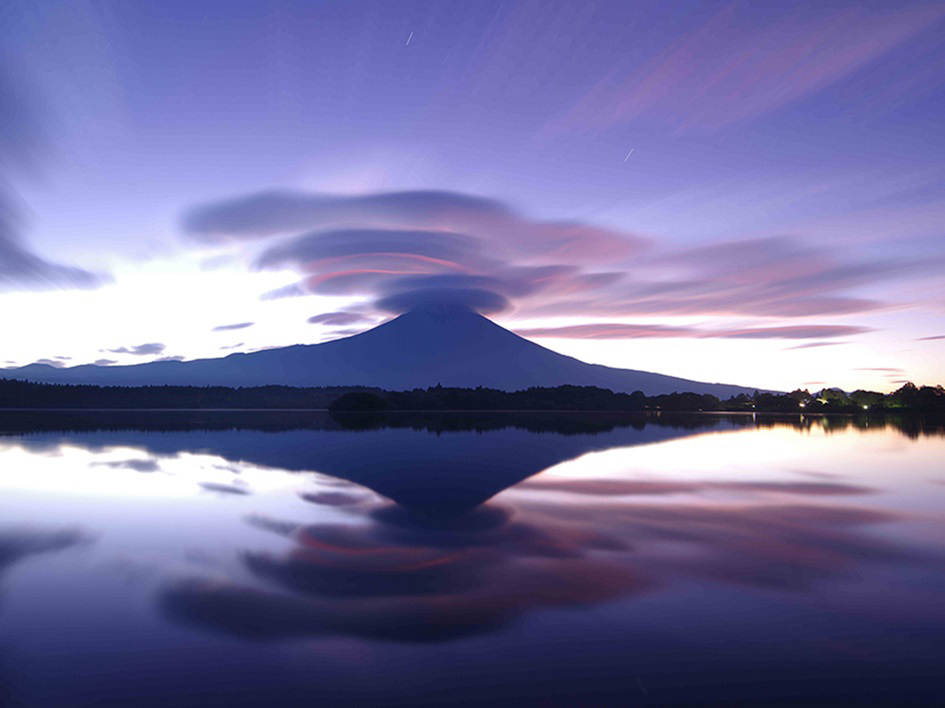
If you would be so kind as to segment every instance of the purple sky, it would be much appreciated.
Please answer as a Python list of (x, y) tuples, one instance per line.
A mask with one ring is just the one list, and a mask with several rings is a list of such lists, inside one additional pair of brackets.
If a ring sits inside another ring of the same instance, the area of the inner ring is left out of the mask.
[(328, 339), (369, 327), (399, 310), (430, 300), (462, 301), (552, 348), (591, 361), (700, 379), (776, 388), (839, 386), (891, 390), (904, 381), (945, 382), (945, 3), (502, 2), (13, 2), (0, 8), (0, 323), (4, 330), (0, 367), (46, 360), (62, 365), (206, 356)]

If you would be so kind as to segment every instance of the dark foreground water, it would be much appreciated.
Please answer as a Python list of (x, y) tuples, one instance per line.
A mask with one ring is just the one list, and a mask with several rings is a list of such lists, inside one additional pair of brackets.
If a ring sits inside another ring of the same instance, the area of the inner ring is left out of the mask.
[(945, 704), (945, 438), (937, 425), (713, 416), (644, 418), (507, 414), (335, 419), (320, 413), (124, 413), (0, 413), (0, 705), (52, 706), (113, 705), (619, 705), (696, 703)]

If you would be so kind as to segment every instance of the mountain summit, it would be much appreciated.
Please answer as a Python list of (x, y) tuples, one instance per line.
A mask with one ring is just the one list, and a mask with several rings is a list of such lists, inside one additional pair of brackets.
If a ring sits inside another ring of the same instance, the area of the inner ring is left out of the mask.
[(534, 386), (591, 385), (622, 392), (642, 391), (646, 395), (688, 391), (726, 397), (752, 390), (740, 386), (698, 382), (654, 373), (589, 364), (553, 351), (521, 337), (470, 310), (443, 307), (412, 310), (359, 335), (313, 345), (298, 345), (249, 353), (236, 353), (222, 358), (187, 361), (168, 361), (126, 366), (82, 366), (63, 368), (34, 364), (1, 372), (5, 377), (40, 382), (109, 385), (190, 385), (256, 386), (273, 384), (304, 387), (361, 385), (400, 390), (437, 385), (518, 390)]

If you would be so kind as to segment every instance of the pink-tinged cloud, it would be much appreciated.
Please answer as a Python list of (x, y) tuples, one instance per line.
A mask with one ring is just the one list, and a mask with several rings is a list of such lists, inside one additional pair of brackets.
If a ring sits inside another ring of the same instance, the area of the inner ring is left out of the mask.
[(677, 327), (645, 324), (641, 325), (614, 323), (601, 323), (599, 324), (576, 325), (558, 327), (528, 328), (515, 330), (522, 336), (535, 337), (589, 339), (679, 338), (724, 338), (747, 339), (794, 339), (823, 338), (849, 336), (872, 331), (866, 327), (843, 325), (807, 325), (714, 330), (691, 327)]
[(733, 330), (727, 330), (704, 335), (710, 337), (761, 339), (773, 338), (778, 339), (800, 339), (841, 337), (870, 332), (871, 328), (859, 326), (835, 325), (801, 325), (795, 326), (752, 328)]
[(898, 5), (841, 8), (824, 4), (821, 13), (789, 14), (755, 16), (751, 4), (731, 3), (645, 65), (612, 70), (575, 103), (546, 125), (540, 133), (543, 138), (571, 131), (604, 130), (640, 121), (659, 122), (675, 133), (712, 132), (759, 119), (808, 97), (859, 70), (945, 16), (945, 8), (941, 4), (909, 9)]
[(616, 323), (593, 324), (552, 327), (520, 328), (515, 330), (517, 334), (529, 338), (607, 339), (660, 338), (691, 337), (699, 336), (696, 328), (643, 324), (639, 325)]
[[(320, 194), (258, 195), (199, 208), (188, 224), (199, 239), (267, 239), (255, 266), (263, 269), (291, 268), (304, 277), (298, 284), (264, 295), (266, 299), (309, 293), (368, 296), (387, 313), (392, 303), (418, 303), (416, 296), (401, 296), (411, 290), (453, 303), (469, 299), (487, 303), (492, 313), (512, 304), (523, 318), (573, 315), (593, 318), (679, 315), (750, 316), (804, 318), (870, 312), (888, 305), (849, 291), (930, 268), (927, 260), (865, 260), (790, 236), (744, 239), (691, 248), (661, 250), (636, 235), (585, 224), (528, 219), (502, 202), (451, 192), (381, 192), (353, 198)], [(595, 338), (634, 336), (690, 336), (685, 332), (616, 329)], [(769, 335), (754, 331), (705, 335), (736, 337), (775, 336), (790, 338), (788, 331)], [(271, 244), (268, 239), (291, 228), (316, 229)], [(579, 329), (567, 336), (589, 336)], [(488, 289), (494, 297), (481, 296)]]
[(628, 263), (627, 277), (622, 281), (604, 285), (579, 297), (544, 297), (542, 302), (522, 303), (521, 316), (625, 316), (695, 315), (789, 317), (808, 317), (859, 313), (879, 310), (888, 306), (876, 300), (851, 296), (847, 291), (928, 270), (931, 266), (926, 260), (912, 259), (865, 260), (807, 243), (802, 239), (781, 236), (731, 241), (642, 257)]
[(470, 266), (443, 258), (438, 258), (417, 253), (398, 253), (378, 251), (352, 254), (344, 256), (307, 261), (300, 264), (303, 270), (313, 272), (321, 272), (342, 267), (346, 264), (355, 263), (362, 268), (384, 268), (393, 263), (410, 263), (425, 266), (428, 270), (451, 272), (467, 272)]
[[(253, 639), (334, 636), (382, 638), (397, 641), (448, 641), (501, 629), (535, 611), (551, 607), (588, 607), (696, 580), (782, 592), (804, 592), (821, 583), (860, 572), (866, 564), (907, 564), (917, 568), (940, 559), (883, 539), (867, 530), (877, 524), (900, 520), (902, 516), (873, 509), (805, 501), (804, 497), (868, 494), (869, 488), (832, 483), (708, 482), (697, 487), (770, 500), (773, 495), (796, 495), (790, 502), (704, 504), (617, 499), (581, 505), (574, 494), (638, 494), (645, 482), (597, 480), (558, 483), (539, 479), (522, 486), (542, 493), (541, 501), (529, 500), (512, 509), (490, 504), (458, 518), (427, 521), (396, 508), (358, 499), (328, 498), (329, 505), (343, 504), (364, 523), (300, 525), (257, 517), (253, 524), (288, 538), (293, 544), (286, 552), (250, 551), (242, 556), (247, 570), (267, 583), (266, 591), (246, 584), (245, 578), (192, 580), (167, 587), (161, 597), (162, 610), (179, 621)], [(643, 493), (690, 492), (685, 483), (656, 483)], [(572, 493), (563, 506), (548, 489)]]
[(830, 482), (709, 481), (699, 482), (665, 481), (648, 481), (617, 479), (562, 479), (546, 478), (540, 475), (518, 485), (516, 489), (551, 491), (590, 496), (621, 496), (691, 494), (707, 491), (730, 491), (747, 493), (784, 494), (811, 496), (833, 496), (869, 494), (876, 491), (868, 487)]
[[(401, 297), (408, 289), (453, 302), (467, 299), (471, 290), (491, 289), (492, 297), (475, 296), (474, 301), (488, 303), (491, 312), (508, 298), (522, 298), (542, 290), (560, 296), (600, 290), (624, 277), (613, 266), (642, 251), (648, 243), (638, 236), (585, 223), (529, 219), (499, 201), (451, 192), (388, 192), (353, 196), (294, 193), (265, 193), (196, 208), (185, 220), (185, 227), (197, 240), (221, 243), (234, 240), (263, 239), (306, 228), (310, 231), (265, 247), (255, 264), (260, 269), (291, 268), (309, 276), (296, 286), (266, 294), (265, 300), (302, 293), (373, 295), (384, 311), (393, 303), (417, 302), (416, 297)], [(598, 264), (606, 264), (612, 269), (601, 272)], [(448, 287), (459, 291), (454, 296), (446, 294)]]

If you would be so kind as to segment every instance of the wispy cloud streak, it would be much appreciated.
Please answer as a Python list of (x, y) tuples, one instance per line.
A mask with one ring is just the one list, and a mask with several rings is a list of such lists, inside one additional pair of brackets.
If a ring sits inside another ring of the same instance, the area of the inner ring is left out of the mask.
[(604, 130), (641, 120), (660, 121), (676, 133), (711, 132), (752, 121), (803, 99), (861, 69), (880, 56), (941, 20), (945, 12), (942, 6), (910, 7), (827, 7), (818, 13), (790, 13), (789, 5), (778, 13), (756, 10), (746, 3), (730, 3), (644, 66), (612, 70), (572, 106), (548, 123), (541, 133), (546, 136), (574, 130)]

